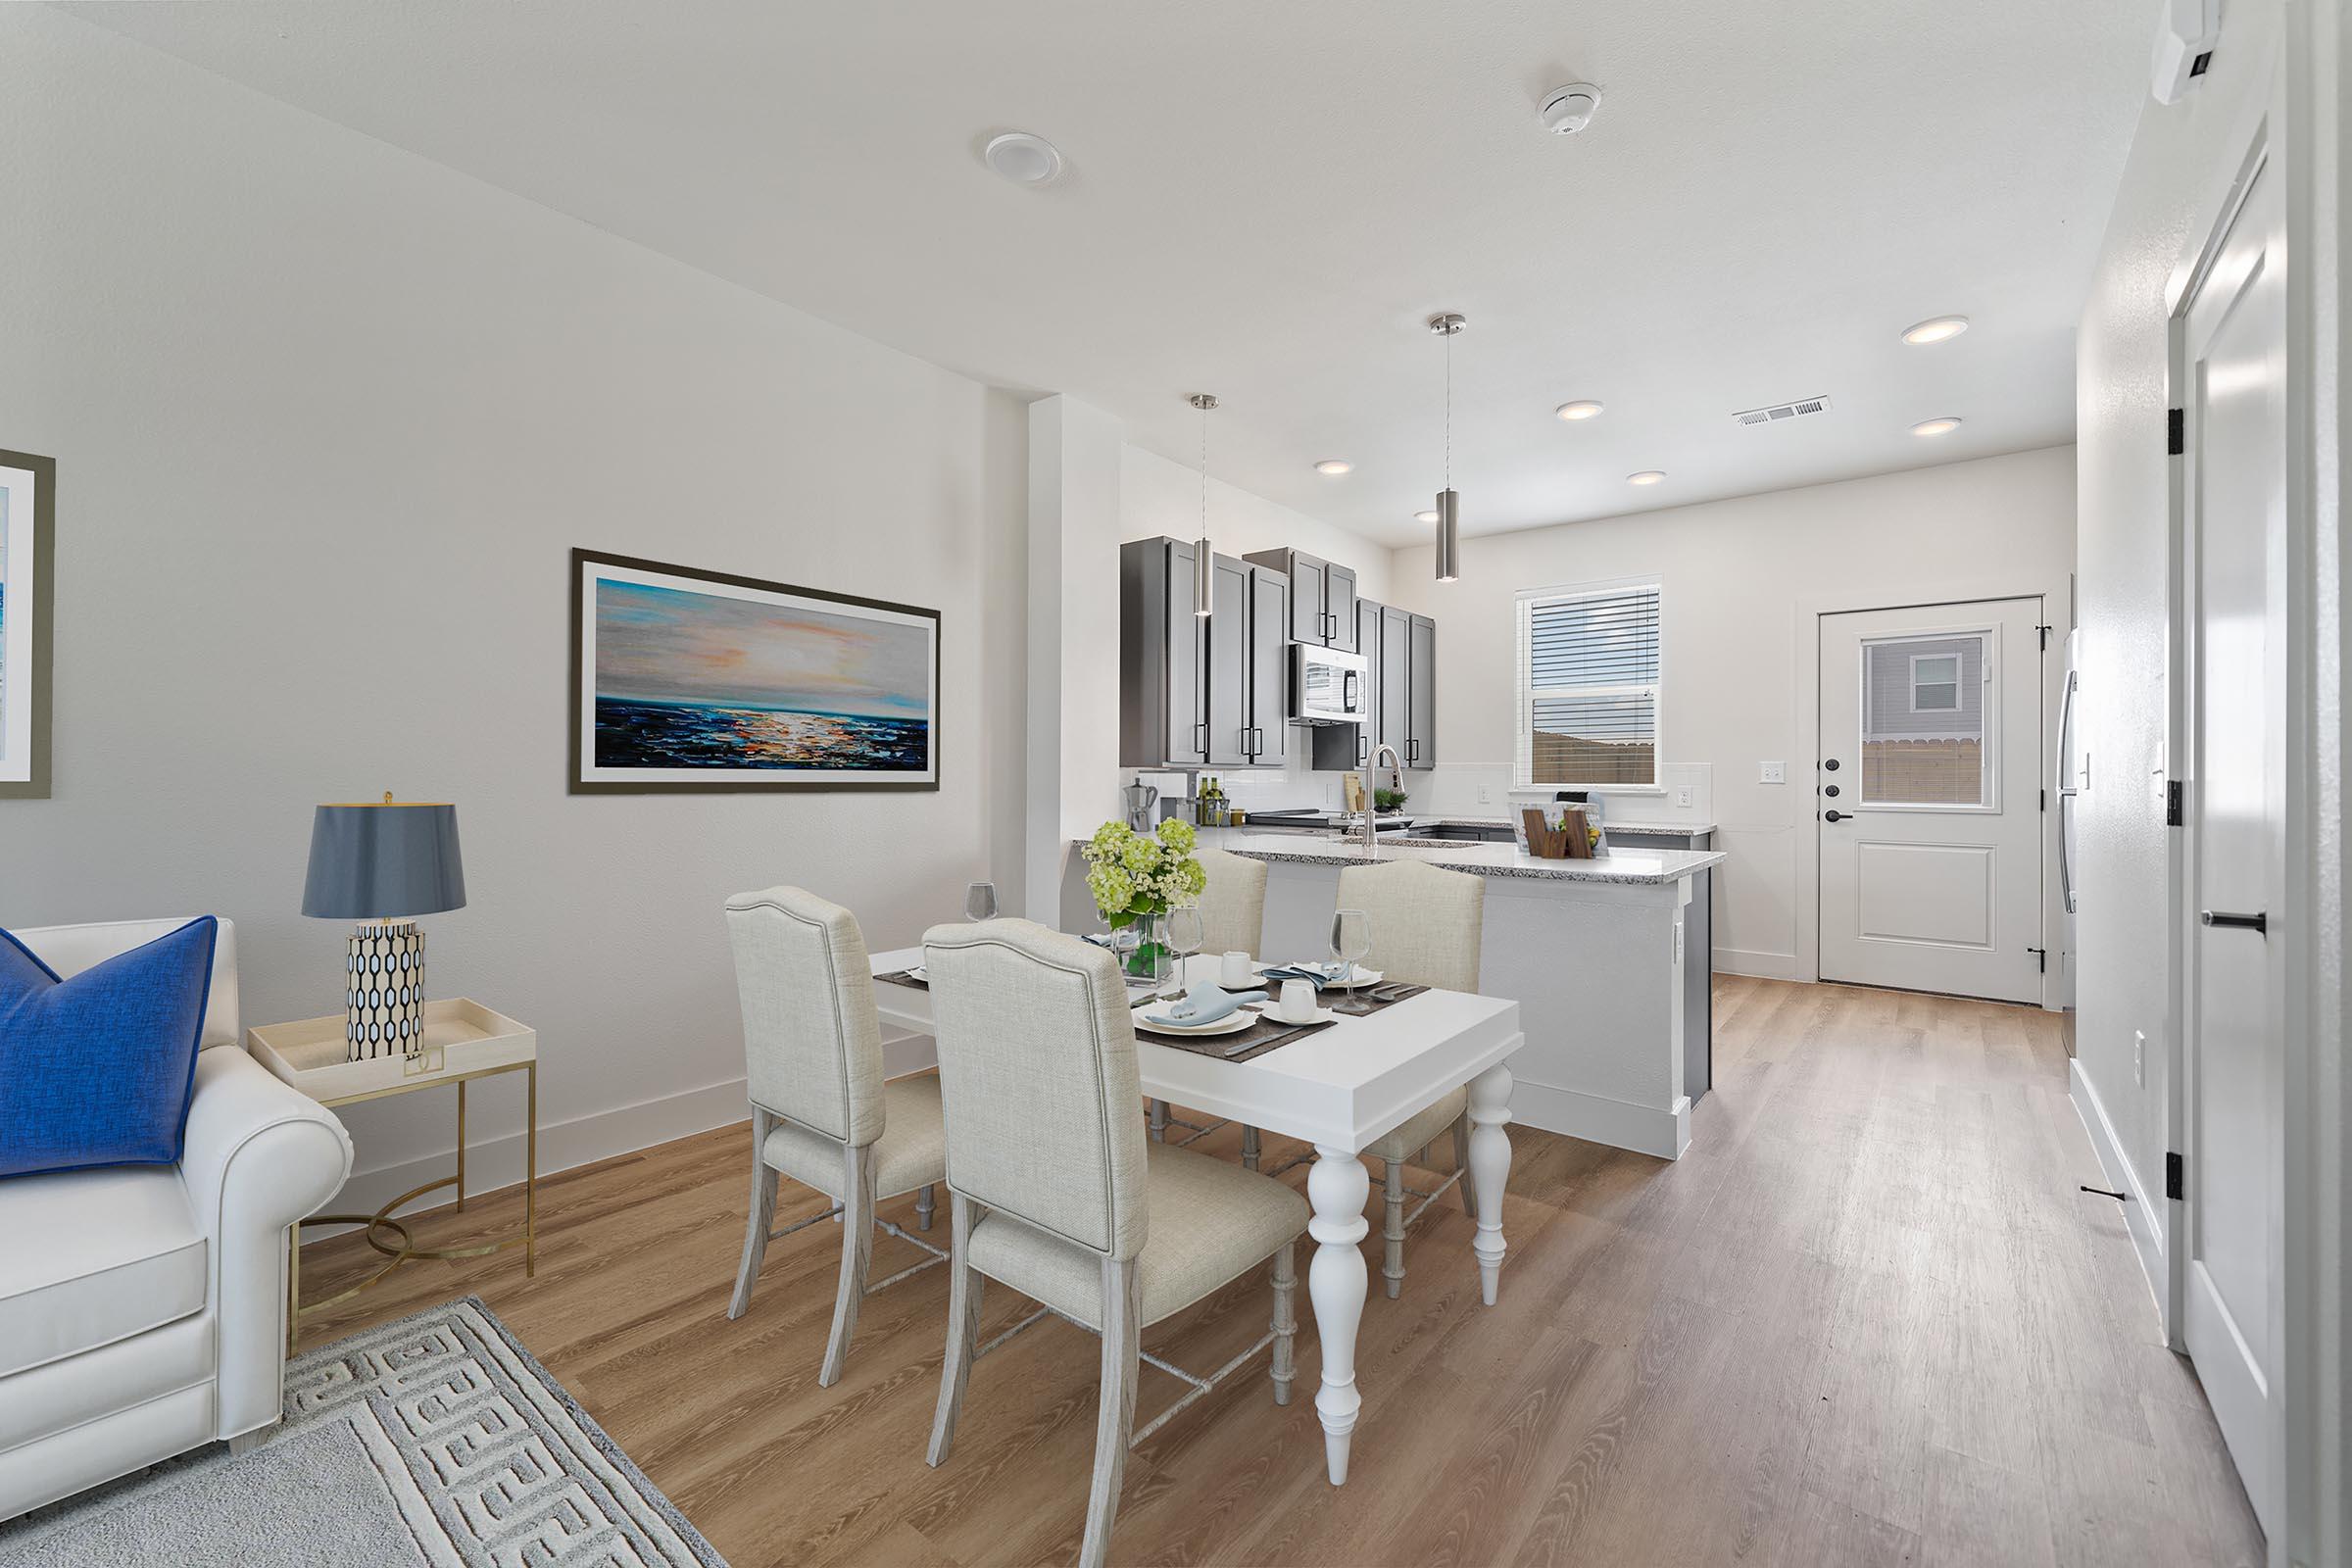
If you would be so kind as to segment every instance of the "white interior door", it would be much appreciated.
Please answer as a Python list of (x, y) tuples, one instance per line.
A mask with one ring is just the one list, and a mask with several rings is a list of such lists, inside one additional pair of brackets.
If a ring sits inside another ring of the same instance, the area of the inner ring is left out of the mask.
[(2260, 172), (2218, 255), (2191, 298), (2185, 318), (2183, 515), (2187, 697), (2184, 800), (2189, 924), (2184, 938), (2182, 1154), (2183, 1336), (2259, 1521), (2275, 1534), (2281, 1501), (2277, 1446), (2283, 1429), (2278, 1377), (2283, 1311), (2283, 952), (2267, 927), (2284, 893), (2285, 553), (2284, 301), (2277, 177)]
[(1818, 814), (1820, 973), (1824, 979), (2031, 1003), (2040, 1002), (2047, 942), (2043, 929), (2040, 598), (2033, 597), (1820, 616)]

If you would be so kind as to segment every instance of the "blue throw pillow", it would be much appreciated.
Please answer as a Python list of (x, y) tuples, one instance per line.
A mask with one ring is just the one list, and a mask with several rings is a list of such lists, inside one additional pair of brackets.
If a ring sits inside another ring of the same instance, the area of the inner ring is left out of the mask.
[(0, 931), (0, 1177), (104, 1165), (176, 1163), (181, 1156), (194, 1066), (207, 1007), (218, 922), (207, 915), (64, 981), (4, 929)]

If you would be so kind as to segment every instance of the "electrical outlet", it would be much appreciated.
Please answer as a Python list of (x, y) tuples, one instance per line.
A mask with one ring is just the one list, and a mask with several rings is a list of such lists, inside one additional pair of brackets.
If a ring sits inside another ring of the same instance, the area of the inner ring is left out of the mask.
[(1477, 802), (1482, 805), (1491, 803), (1491, 786), (1483, 782), (1477, 786)]
[(2133, 1068), (2135, 1086), (2144, 1087), (2144, 1050), (2146, 1042), (2144, 1031), (2134, 1030)]
[(1776, 760), (1768, 760), (1760, 762), (1760, 773), (1759, 782), (1766, 784), (1785, 784), (1785, 762)]
[(1690, 808), (1693, 803), (1693, 791), (1690, 786), (1678, 787), (1675, 793), (1675, 803), (1678, 808)]

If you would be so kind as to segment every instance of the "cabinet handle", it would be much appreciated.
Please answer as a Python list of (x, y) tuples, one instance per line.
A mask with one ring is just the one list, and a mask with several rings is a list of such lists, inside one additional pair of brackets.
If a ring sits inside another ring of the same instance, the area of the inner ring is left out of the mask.
[(1206, 749), (1205, 734), (1206, 726), (1204, 722), (1197, 722), (1194, 728), (1196, 732), (1196, 740), (1193, 750), (1205, 759)]

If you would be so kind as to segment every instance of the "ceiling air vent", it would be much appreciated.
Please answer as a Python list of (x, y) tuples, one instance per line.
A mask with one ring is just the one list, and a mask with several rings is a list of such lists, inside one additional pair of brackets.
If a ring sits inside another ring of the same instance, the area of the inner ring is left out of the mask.
[(1757, 426), (1828, 413), (1831, 406), (1827, 396), (1794, 400), (1788, 403), (1740, 412), (1733, 416), (1741, 426)]

